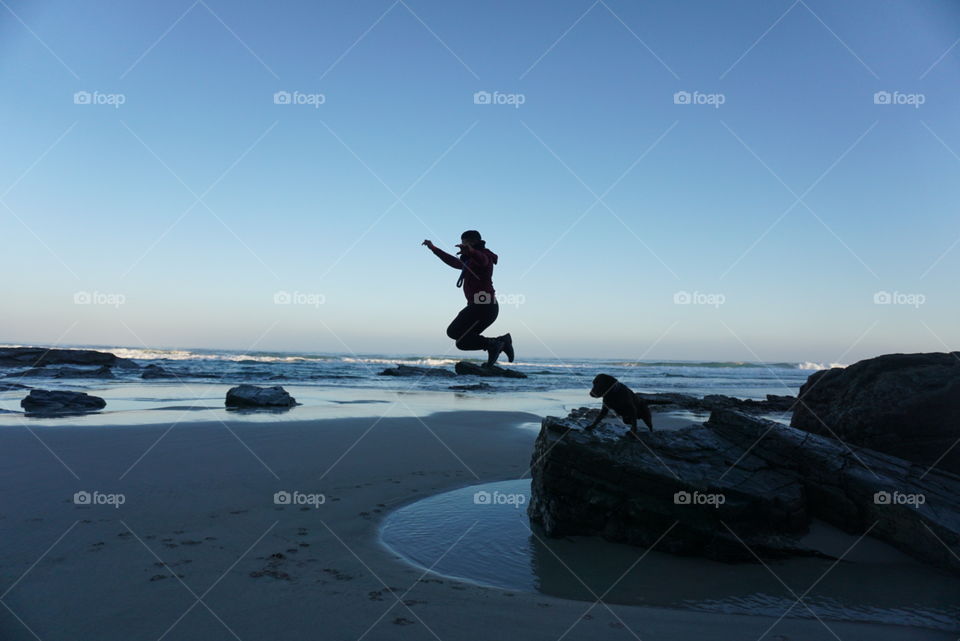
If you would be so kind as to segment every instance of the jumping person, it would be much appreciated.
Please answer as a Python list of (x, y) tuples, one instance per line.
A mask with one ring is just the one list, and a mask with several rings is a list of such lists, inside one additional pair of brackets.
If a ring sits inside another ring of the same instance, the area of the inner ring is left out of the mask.
[(461, 235), (458, 256), (451, 255), (435, 246), (430, 240), (424, 240), (422, 244), (426, 246), (446, 264), (462, 271), (456, 287), (461, 287), (468, 302), (446, 329), (447, 337), (455, 340), (457, 348), (464, 351), (485, 350), (488, 355), (486, 366), (493, 366), (502, 351), (511, 363), (515, 360), (511, 334), (491, 338), (483, 337), (480, 333), (494, 323), (500, 313), (492, 282), (493, 267), (498, 262), (498, 256), (485, 247), (485, 242), (477, 230), (467, 230)]

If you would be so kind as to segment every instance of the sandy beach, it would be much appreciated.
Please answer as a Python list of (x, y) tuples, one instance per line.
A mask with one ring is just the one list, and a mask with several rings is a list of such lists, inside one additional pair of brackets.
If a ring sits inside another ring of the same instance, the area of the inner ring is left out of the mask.
[[(559, 599), (540, 594), (487, 588), (427, 573), (408, 564), (380, 543), (377, 529), (391, 509), (432, 494), (477, 483), (525, 476), (536, 431), (516, 426), (540, 419), (527, 412), (453, 411), (419, 417), (359, 418), (272, 422), (231, 421), (128, 426), (7, 427), (0, 431), (0, 461), (8, 479), (3, 488), (1, 572), (4, 590), (0, 622), (3, 639), (305, 639), (489, 639), (493, 638), (568, 639), (776, 639), (780, 641), (822, 639), (954, 639), (952, 634), (896, 626), (804, 619), (724, 615), (669, 609), (610, 605)], [(323, 494), (322, 505), (277, 505), (273, 493)], [(74, 492), (100, 492), (100, 505), (76, 505)]]

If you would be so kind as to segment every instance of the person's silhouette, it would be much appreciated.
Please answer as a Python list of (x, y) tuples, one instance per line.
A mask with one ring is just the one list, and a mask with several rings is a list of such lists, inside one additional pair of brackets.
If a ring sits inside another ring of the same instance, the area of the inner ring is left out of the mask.
[(484, 350), (488, 353), (487, 366), (493, 365), (502, 351), (511, 363), (515, 360), (511, 334), (507, 333), (501, 336), (490, 338), (482, 336), (481, 332), (494, 323), (500, 313), (492, 281), (493, 268), (499, 257), (487, 248), (479, 232), (475, 230), (467, 230), (461, 235), (458, 256), (454, 256), (438, 248), (428, 239), (421, 244), (426, 246), (446, 264), (462, 272), (456, 286), (461, 287), (468, 302), (446, 329), (447, 337), (456, 341), (457, 348), (464, 351)]

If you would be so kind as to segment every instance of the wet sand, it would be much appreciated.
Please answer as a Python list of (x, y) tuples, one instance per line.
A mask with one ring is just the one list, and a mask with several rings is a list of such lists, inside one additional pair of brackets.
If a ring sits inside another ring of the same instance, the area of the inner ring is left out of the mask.
[[(451, 411), (416, 417), (367, 417), (301, 421), (241, 421), (114, 426), (4, 426), (0, 431), (0, 461), (6, 482), (0, 488), (0, 579), (3, 587), (0, 638), (11, 641), (26, 639), (302, 639), (616, 639), (715, 640), (746, 639), (807, 640), (824, 639), (953, 639), (956, 635), (896, 626), (696, 612), (663, 608), (598, 604), (480, 586), (429, 574), (402, 561), (379, 542), (378, 528), (390, 509), (431, 494), (481, 482), (522, 477), (527, 473), (535, 430), (516, 427), (540, 418), (527, 412)], [(300, 492), (301, 505), (275, 504), (275, 492)], [(98, 492), (99, 505), (75, 505), (75, 492)], [(308, 497), (323, 494), (324, 503), (313, 507)]]

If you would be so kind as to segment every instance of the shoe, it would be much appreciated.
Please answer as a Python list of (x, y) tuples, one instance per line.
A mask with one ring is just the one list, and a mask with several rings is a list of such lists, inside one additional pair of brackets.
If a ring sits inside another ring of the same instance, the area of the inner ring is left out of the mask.
[(502, 351), (507, 357), (509, 362), (514, 362), (514, 350), (512, 342), (512, 338), (509, 333), (499, 337), (503, 343)]
[(495, 364), (500, 354), (503, 350), (504, 342), (500, 337), (490, 339), (490, 346), (487, 348), (488, 358), (484, 366), (490, 367)]

